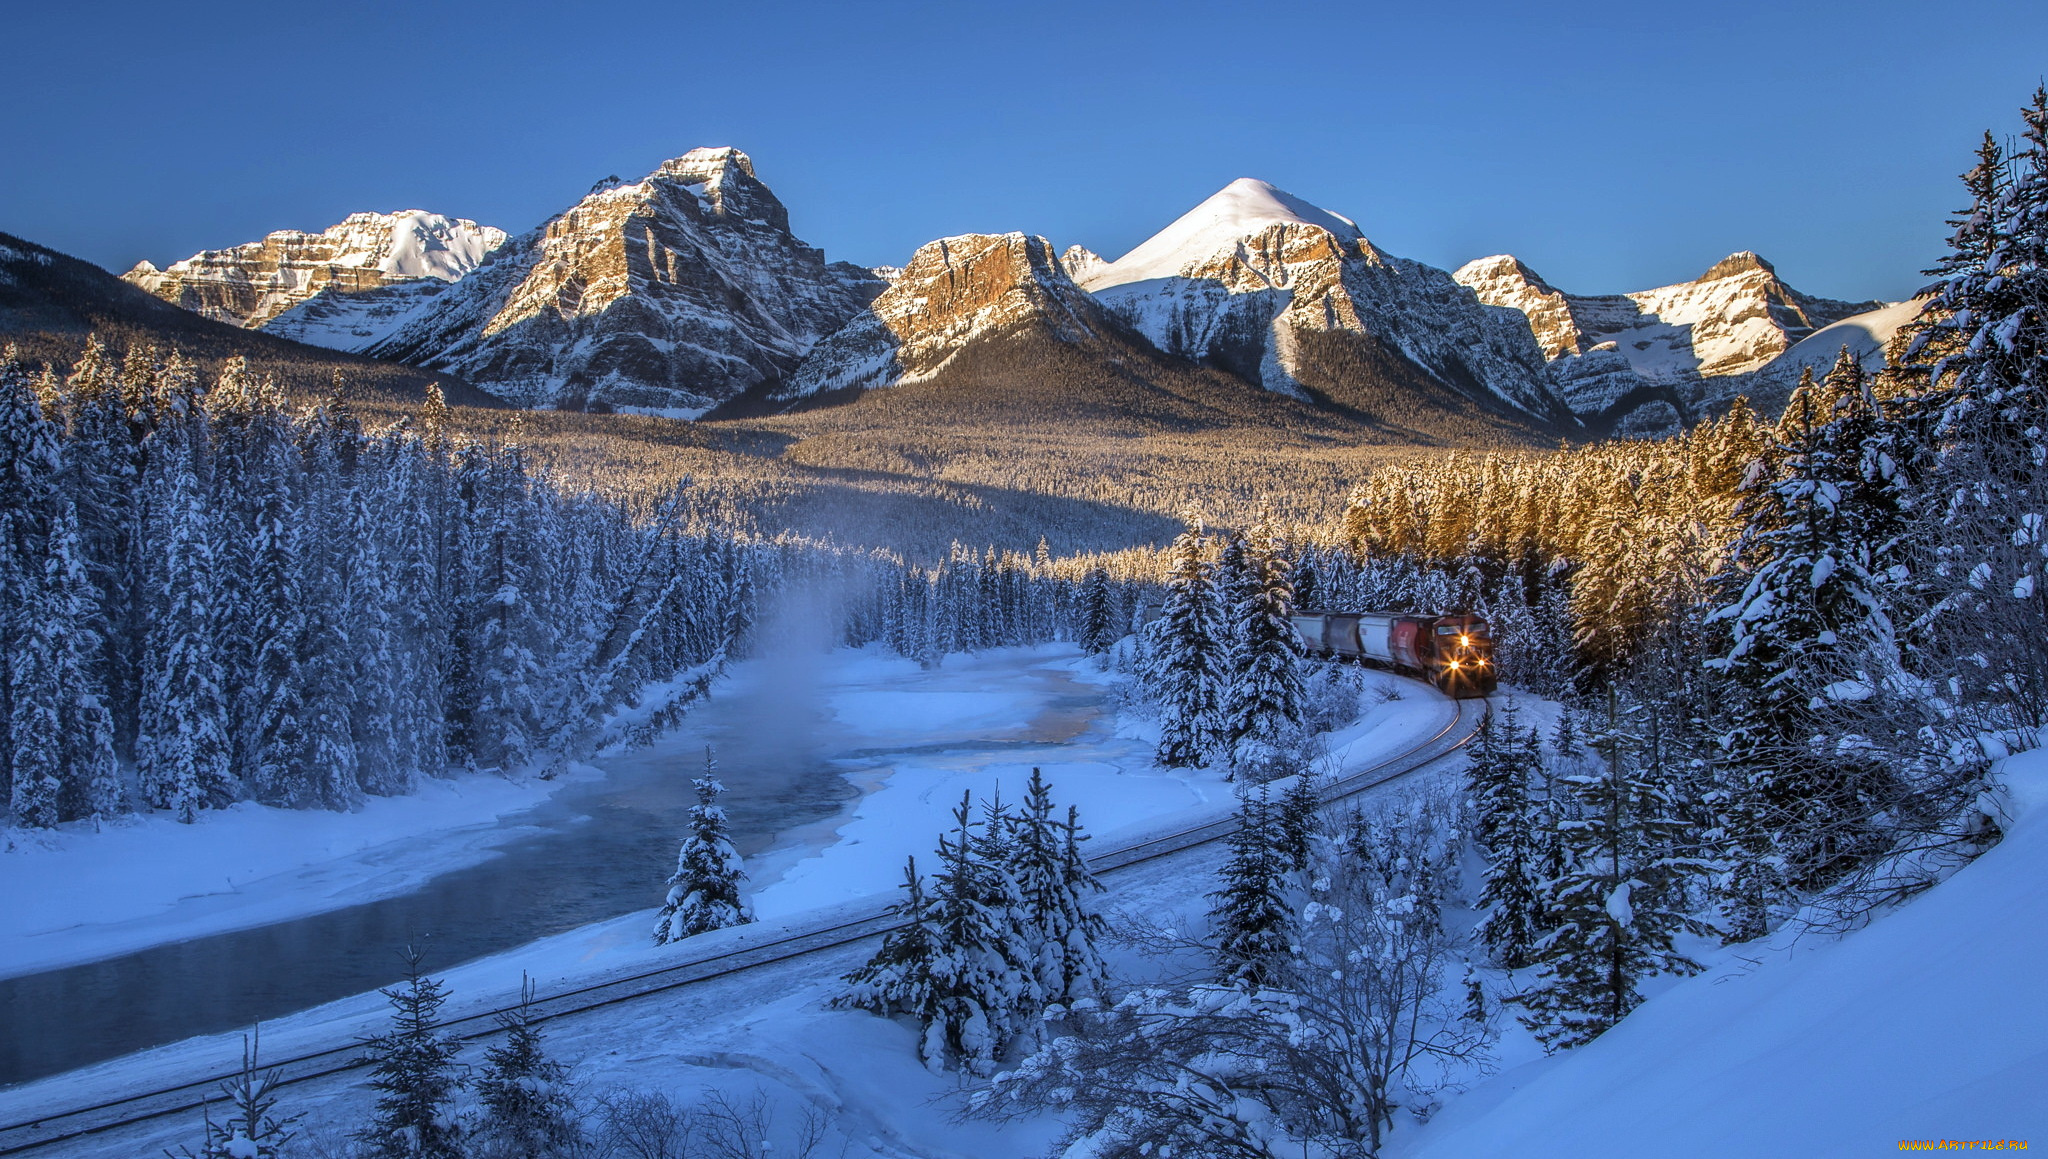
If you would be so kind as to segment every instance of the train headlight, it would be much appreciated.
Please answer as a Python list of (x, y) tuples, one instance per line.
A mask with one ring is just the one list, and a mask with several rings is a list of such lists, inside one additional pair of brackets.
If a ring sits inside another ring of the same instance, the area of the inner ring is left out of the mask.
[(1449, 669), (1456, 670), (1461, 667), (1461, 662), (1456, 659), (1452, 659), (1446, 662)]
[(1468, 635), (1460, 635), (1459, 640), (1460, 646), (1465, 647), (1470, 647), (1470, 640)]

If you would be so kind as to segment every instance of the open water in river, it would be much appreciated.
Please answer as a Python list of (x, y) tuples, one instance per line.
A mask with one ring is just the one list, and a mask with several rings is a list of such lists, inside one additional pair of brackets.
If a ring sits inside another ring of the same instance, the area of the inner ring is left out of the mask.
[[(411, 893), (258, 927), (167, 944), (104, 960), (0, 981), (0, 1084), (20, 1083), (195, 1035), (231, 1030), (394, 983), (403, 977), (402, 947), (421, 946), (429, 972), (658, 904), (687, 820), (706, 741), (716, 746), (734, 842), (745, 855), (830, 840), (830, 819), (847, 808), (857, 793), (835, 760), (874, 769), (887, 755), (851, 747), (815, 697), (778, 698), (767, 715), (758, 696), (718, 697), (694, 710), (681, 730), (646, 750), (597, 760), (606, 777), (567, 786), (546, 803), (498, 822), (505, 835), (494, 857), (429, 879)], [(1031, 673), (1045, 699), (1026, 734), (944, 744), (945, 749), (1004, 751), (1024, 740), (1056, 744), (1074, 737), (1099, 713), (1100, 693), (1051, 670)]]

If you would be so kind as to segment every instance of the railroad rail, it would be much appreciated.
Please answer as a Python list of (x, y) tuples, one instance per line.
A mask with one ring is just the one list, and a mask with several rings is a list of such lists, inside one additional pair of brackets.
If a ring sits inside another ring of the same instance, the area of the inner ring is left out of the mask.
[[(854, 919), (796, 931), (762, 943), (648, 971), (571, 988), (534, 1000), (535, 1021), (550, 1021), (634, 1001), (683, 987), (845, 946), (890, 932), (901, 925), (891, 914), (879, 910)], [(195, 1112), (220, 1099), (219, 1085), (239, 1074), (238, 1066), (201, 1079), (46, 1114), (0, 1126), (0, 1156), (19, 1155), (173, 1115)], [(1452, 718), (1433, 734), (1400, 753), (1323, 785), (1325, 803), (1341, 800), (1416, 772), (1457, 750), (1469, 740), (1487, 706), (1484, 700), (1451, 701)], [(1170, 834), (1132, 842), (1088, 858), (1097, 876), (1107, 876), (1218, 840), (1234, 830), (1235, 818), (1224, 818)], [(261, 1064), (262, 1071), (279, 1073), (279, 1086), (298, 1084), (364, 1067), (360, 1039), (347, 1044)], [(453, 1018), (442, 1024), (443, 1032), (465, 1042), (498, 1034), (498, 1017), (512, 1008), (499, 1008)]]

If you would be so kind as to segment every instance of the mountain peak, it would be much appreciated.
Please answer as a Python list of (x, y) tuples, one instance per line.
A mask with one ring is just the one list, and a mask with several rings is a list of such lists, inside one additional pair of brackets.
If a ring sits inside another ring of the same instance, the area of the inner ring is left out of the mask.
[(1726, 257), (1711, 267), (1696, 281), (1705, 282), (1757, 272), (1775, 276), (1775, 267), (1759, 255), (1751, 251), (1739, 251)]
[(664, 162), (656, 171), (657, 175), (677, 179), (687, 184), (705, 180), (714, 180), (725, 177), (729, 171), (736, 170), (748, 178), (758, 180), (749, 156), (736, 147), (696, 147), (683, 155)]
[(1469, 287), (1482, 283), (1495, 284), (1522, 284), (1539, 291), (1553, 292), (1555, 288), (1513, 254), (1501, 254), (1475, 259), (1466, 263), (1452, 274), (1454, 280)]
[(1326, 231), (1346, 243), (1363, 239), (1354, 221), (1311, 204), (1260, 179), (1238, 178), (1119, 259), (1090, 273), (1084, 285), (1092, 290), (1139, 281), (1178, 276), (1187, 266), (1234, 247), (1240, 240), (1258, 235), (1274, 225), (1306, 226)]

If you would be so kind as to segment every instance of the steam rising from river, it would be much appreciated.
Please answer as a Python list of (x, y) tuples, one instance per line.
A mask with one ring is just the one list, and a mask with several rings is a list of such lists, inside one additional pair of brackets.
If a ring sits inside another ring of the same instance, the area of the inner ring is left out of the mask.
[(792, 769), (809, 767), (819, 758), (822, 741), (818, 726), (828, 717), (818, 678), (821, 658), (840, 641), (845, 606), (841, 592), (817, 586), (785, 587), (763, 603), (751, 657), (727, 702), (727, 723), (718, 755), (722, 774), (743, 778), (750, 769)]

